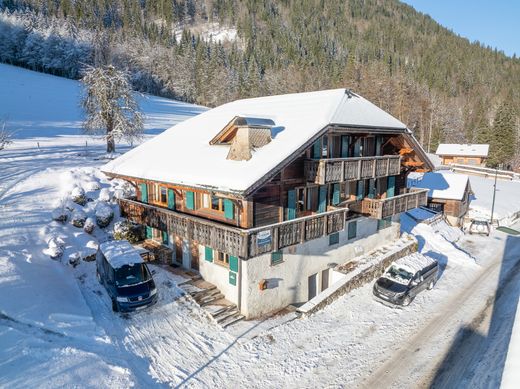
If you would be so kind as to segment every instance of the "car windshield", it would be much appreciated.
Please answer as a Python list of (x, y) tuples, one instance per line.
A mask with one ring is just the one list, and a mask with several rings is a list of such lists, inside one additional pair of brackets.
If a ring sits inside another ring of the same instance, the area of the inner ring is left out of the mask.
[(146, 268), (143, 264), (139, 263), (140, 264), (125, 265), (115, 270), (115, 280), (117, 286), (127, 286), (136, 284), (147, 281), (149, 278), (149, 274)]
[(391, 279), (404, 284), (408, 284), (411, 279), (413, 278), (413, 274), (402, 268), (394, 265), (392, 265), (388, 270), (386, 273), (386, 276)]

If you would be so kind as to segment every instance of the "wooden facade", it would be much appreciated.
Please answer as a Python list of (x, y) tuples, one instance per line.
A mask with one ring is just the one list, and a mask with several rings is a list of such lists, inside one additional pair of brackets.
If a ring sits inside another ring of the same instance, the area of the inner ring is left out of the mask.
[(485, 167), (487, 158), (479, 156), (463, 156), (459, 155), (455, 156), (451, 155), (441, 155), (441, 160), (443, 165), (458, 164), (477, 166)]
[(175, 240), (184, 239), (242, 259), (246, 259), (322, 237), (344, 229), (347, 218), (362, 215), (378, 219), (384, 219), (421, 205), (426, 205), (426, 192), (420, 190), (406, 191), (406, 174), (420, 166), (413, 148), (399, 132), (392, 134), (368, 130), (351, 133), (346, 129), (332, 128), (315, 140), (302, 152), (296, 155), (268, 180), (250, 194), (225, 193), (209, 189), (185, 187), (173, 184), (121, 176), (136, 187), (136, 199), (120, 200), (121, 214), (133, 221), (173, 235)]

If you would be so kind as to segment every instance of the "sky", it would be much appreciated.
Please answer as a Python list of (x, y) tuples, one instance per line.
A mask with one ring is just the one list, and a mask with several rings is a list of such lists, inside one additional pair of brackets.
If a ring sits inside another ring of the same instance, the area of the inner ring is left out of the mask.
[(418, 11), (429, 15), (440, 24), (450, 29), (454, 32), (473, 41), (477, 40), (484, 44), (503, 51), (507, 55), (511, 56), (516, 53), (516, 57), (520, 57), (520, 0), (400, 0), (412, 6)]

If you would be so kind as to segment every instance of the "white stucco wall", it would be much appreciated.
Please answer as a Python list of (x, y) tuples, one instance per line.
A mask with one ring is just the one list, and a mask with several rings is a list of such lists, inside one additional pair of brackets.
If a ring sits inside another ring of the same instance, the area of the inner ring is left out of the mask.
[[(290, 304), (300, 304), (308, 301), (308, 277), (317, 273), (318, 294), (321, 290), (321, 272), (338, 264), (342, 264), (353, 258), (380, 246), (393, 241), (399, 237), (400, 231), (399, 216), (393, 218), (392, 226), (377, 232), (377, 220), (362, 218), (357, 219), (357, 237), (348, 241), (348, 227), (340, 232), (339, 243), (329, 247), (329, 237), (324, 237), (294, 247), (290, 247), (283, 250), (283, 263), (271, 266), (271, 254), (265, 254), (242, 262), (243, 283), (242, 287), (241, 308), (242, 313), (248, 318), (254, 318), (281, 309)], [(260, 290), (258, 286), (262, 279), (267, 280), (267, 290)], [(329, 287), (333, 280), (329, 279)]]
[(227, 267), (211, 262), (205, 260), (205, 250), (204, 246), (199, 245), (199, 271), (203, 279), (215, 285), (225, 297), (228, 300), (235, 304), (238, 304), (238, 290), (240, 283), (239, 275), (237, 273), (237, 285), (235, 286), (229, 283), (229, 270)]

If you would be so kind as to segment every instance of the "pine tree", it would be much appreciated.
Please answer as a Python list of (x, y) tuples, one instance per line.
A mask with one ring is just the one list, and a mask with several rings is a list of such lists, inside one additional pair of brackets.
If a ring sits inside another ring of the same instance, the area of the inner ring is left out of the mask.
[(84, 95), (82, 99), (82, 105), (86, 114), (86, 119), (83, 125), (85, 132), (91, 134), (98, 134), (103, 133), (107, 143), (107, 153), (115, 152), (115, 141), (121, 139), (131, 141), (139, 138), (143, 131), (143, 117), (136, 102), (126, 73), (109, 65), (102, 67), (88, 67), (81, 80), (84, 86)]
[(515, 154), (516, 150), (517, 135), (516, 126), (516, 117), (515, 112), (511, 104), (510, 97), (507, 97), (499, 107), (495, 115), (493, 126), (493, 133), (491, 147), (490, 157), (488, 161), (491, 166), (510, 164)]

